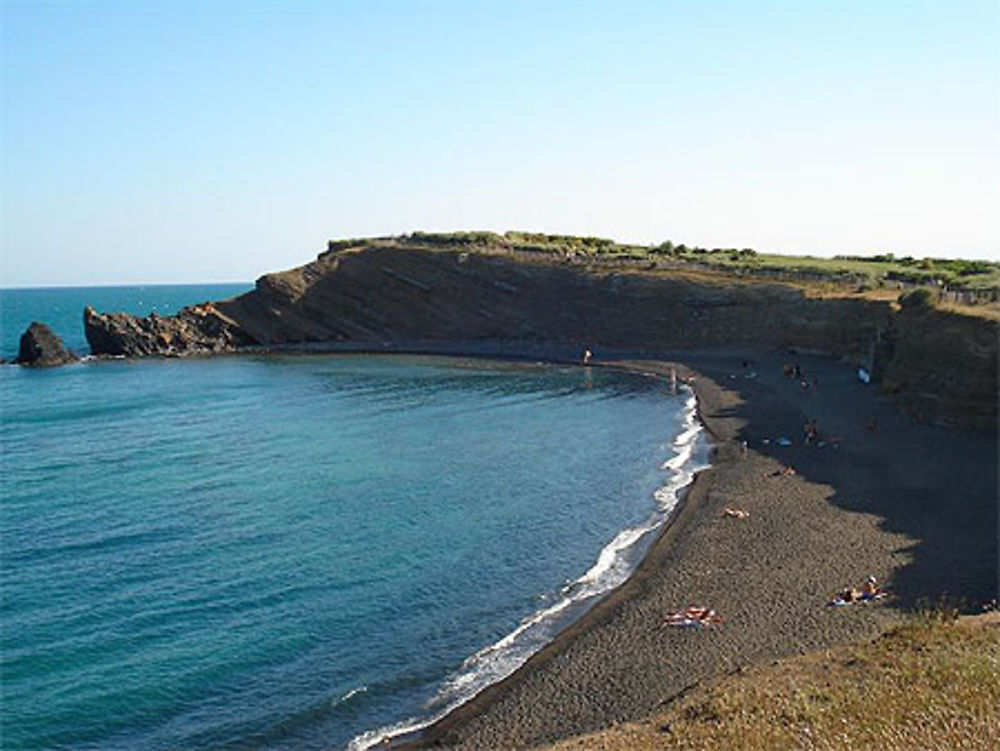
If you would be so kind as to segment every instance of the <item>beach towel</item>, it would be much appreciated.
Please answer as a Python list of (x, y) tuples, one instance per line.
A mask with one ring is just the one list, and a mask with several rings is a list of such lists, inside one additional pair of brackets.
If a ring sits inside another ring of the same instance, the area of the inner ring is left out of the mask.
[(697, 606), (690, 606), (682, 610), (677, 611), (669, 615), (664, 621), (664, 626), (679, 627), (704, 627), (722, 622), (722, 617), (712, 608)]
[(829, 602), (827, 606), (841, 606), (860, 603), (866, 603), (883, 599), (890, 594), (884, 590), (880, 590), (872, 594), (860, 594), (856, 597), (846, 598), (840, 593)]

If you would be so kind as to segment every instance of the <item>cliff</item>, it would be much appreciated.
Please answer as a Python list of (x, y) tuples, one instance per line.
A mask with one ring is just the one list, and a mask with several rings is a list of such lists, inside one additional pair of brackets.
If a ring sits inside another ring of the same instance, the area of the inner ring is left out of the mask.
[(936, 309), (917, 293), (903, 298), (901, 310), (891, 318), (888, 333), (891, 353), (887, 360), (880, 381), (884, 391), (898, 394), (916, 410), (935, 416), (947, 416), (965, 422), (977, 422), (993, 429), (997, 429), (998, 383), (998, 328), (996, 321)]
[(626, 259), (598, 258), (584, 253), (515, 252), (489, 243), (439, 247), (404, 238), (336, 243), (309, 265), (261, 277), (252, 291), (231, 300), (187, 308), (172, 317), (85, 314), (86, 335), (94, 354), (136, 355), (231, 351), (242, 348), (348, 342), (382, 346), (407, 342), (498, 340), (652, 351), (714, 346), (792, 348), (825, 351), (863, 364), (875, 359), (886, 384), (932, 414), (989, 422), (996, 420), (997, 336), (994, 321), (944, 313), (926, 304), (899, 309), (889, 302), (846, 293), (820, 295), (810, 286), (714, 273), (662, 268)]

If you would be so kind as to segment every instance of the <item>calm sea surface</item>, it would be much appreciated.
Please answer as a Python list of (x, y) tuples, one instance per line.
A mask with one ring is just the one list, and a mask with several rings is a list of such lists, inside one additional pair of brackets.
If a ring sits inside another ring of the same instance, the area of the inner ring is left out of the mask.
[[(324, 356), (87, 362), (49, 371), (0, 366), (0, 458), (2, 462), (0, 644), (3, 748), (186, 749), (363, 747), (384, 732), (419, 726), (512, 670), (632, 569), (677, 497), (675, 493), (705, 456), (686, 394), (672, 396), (661, 381), (580, 368), (410, 357)], [(112, 288), (117, 304), (109, 305), (96, 290), (3, 291), (3, 355), (32, 318), (48, 322), (75, 348), (86, 351), (60, 316), (65, 308), (79, 324), (80, 303), (145, 314), (154, 300), (159, 312), (242, 291), (231, 287)]]

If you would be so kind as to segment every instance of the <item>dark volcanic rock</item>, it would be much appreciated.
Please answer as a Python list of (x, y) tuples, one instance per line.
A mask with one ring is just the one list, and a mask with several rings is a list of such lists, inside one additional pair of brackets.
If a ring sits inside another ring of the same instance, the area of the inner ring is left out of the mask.
[(21, 337), (18, 356), (16, 360), (18, 364), (30, 366), (56, 366), (75, 361), (77, 358), (65, 348), (61, 339), (47, 325), (37, 322), (33, 322)]
[(222, 352), (257, 343), (236, 322), (216, 309), (212, 302), (183, 308), (175, 316), (165, 317), (154, 314), (141, 318), (122, 313), (101, 314), (88, 306), (83, 313), (85, 334), (93, 355), (135, 356), (152, 355), (177, 355)]

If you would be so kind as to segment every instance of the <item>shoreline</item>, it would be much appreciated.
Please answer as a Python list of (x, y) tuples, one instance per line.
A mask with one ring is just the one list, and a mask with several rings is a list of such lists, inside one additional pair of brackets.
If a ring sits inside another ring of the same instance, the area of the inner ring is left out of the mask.
[[(996, 542), (981, 530), (995, 530), (996, 512), (991, 496), (996, 476), (995, 434), (910, 424), (891, 402), (855, 384), (853, 368), (826, 356), (808, 355), (799, 358), (822, 385), (803, 395), (779, 376), (781, 353), (751, 352), (769, 374), (750, 381), (732, 350), (698, 350), (650, 360), (604, 359), (593, 364), (663, 377), (672, 369), (693, 381), (699, 420), (713, 440), (711, 466), (697, 474), (632, 575), (505, 679), (490, 686), (425, 729), (392, 742), (391, 748), (528, 748), (643, 717), (698, 682), (758, 662), (873, 637), (898, 621), (922, 598), (934, 599), (945, 592), (963, 598), (970, 612), (997, 592)], [(951, 525), (975, 537), (961, 542), (929, 541), (906, 526), (925, 532), (950, 512), (944, 505), (922, 504), (912, 524), (902, 523), (911, 487), (895, 487), (870, 460), (873, 454), (891, 465), (907, 467), (906, 449), (914, 440), (924, 454), (940, 442), (932, 432), (946, 432), (954, 444), (914, 474), (926, 480), (934, 500), (943, 501), (956, 483), (946, 475), (956, 455), (975, 447), (966, 463), (986, 469), (977, 476), (961, 475), (967, 518)], [(896, 594), (888, 602), (867, 608), (826, 608), (826, 602), (839, 587), (860, 581), (873, 572)], [(691, 604), (717, 606), (728, 621), (720, 628), (694, 632), (658, 628), (666, 612)], [(819, 413), (821, 427), (847, 420), (856, 424), (834, 449), (797, 446), (802, 414)], [(883, 432), (906, 433), (903, 448), (875, 437), (866, 444), (862, 417), (875, 411)], [(749, 522), (720, 518), (721, 508), (737, 500), (752, 511)], [(797, 476), (763, 478), (794, 456)], [(909, 572), (938, 568), (937, 581), (915, 582)], [(862, 489), (876, 496), (861, 504), (840, 497)], [(761, 436), (788, 434), (794, 441), (788, 449)], [(865, 459), (865, 477), (850, 477), (852, 463)], [(747, 439), (752, 447), (745, 458), (737, 441)], [(781, 589), (796, 577), (804, 579), (796, 589)]]
[[(996, 431), (930, 424), (903, 413), (899, 402), (857, 382), (854, 367), (825, 353), (784, 352), (772, 349), (702, 348), (667, 352), (601, 349), (592, 365), (664, 376), (675, 366), (679, 375), (694, 376), (699, 421), (717, 442), (711, 468), (700, 473), (632, 575), (512, 673), (420, 731), (396, 737), (391, 748), (531, 749), (627, 721), (643, 719), (696, 683), (765, 661), (876, 637), (917, 607), (948, 597), (970, 613), (998, 595)], [(416, 341), (290, 347), (228, 353), (248, 356), (379, 354), (453, 357), (580, 366), (581, 346), (542, 342)], [(860, 583), (871, 573), (892, 589), (893, 597), (872, 607), (825, 608), (834, 591)], [(722, 627), (698, 632), (659, 628), (665, 614), (694, 603), (717, 608), (727, 621)], [(818, 416), (822, 435), (837, 435), (837, 450), (800, 446), (802, 424)], [(819, 386), (805, 390), (780, 374), (783, 362), (798, 361)], [(719, 519), (722, 508), (736, 501), (751, 511), (750, 523)], [(761, 478), (790, 462), (798, 473), (792, 478)], [(749, 379), (740, 364), (749, 357), (760, 378)], [(734, 439), (750, 441), (749, 456), (742, 458)], [(877, 417), (877, 435), (865, 429)], [(771, 439), (791, 437), (787, 448)]]
[[(596, 361), (590, 366), (640, 375), (667, 381), (671, 370), (675, 371), (679, 381), (691, 390), (695, 398), (695, 416), (707, 436), (709, 465), (693, 473), (691, 481), (679, 490), (677, 501), (636, 567), (622, 584), (602, 596), (579, 618), (557, 633), (554, 638), (508, 676), (487, 686), (481, 691), (423, 728), (387, 738), (392, 749), (412, 750), (442, 746), (451, 728), (488, 709), (500, 692), (519, 680), (519, 674), (536, 669), (550, 660), (557, 658), (564, 648), (580, 634), (605, 621), (611, 610), (632, 598), (645, 579), (654, 574), (650, 560), (655, 554), (664, 555), (672, 539), (680, 533), (678, 527), (691, 523), (697, 512), (697, 506), (706, 498), (711, 486), (711, 474), (718, 464), (734, 461), (733, 453), (726, 444), (735, 437), (718, 425), (713, 426), (705, 418), (703, 405), (705, 376), (682, 363), (672, 361), (652, 360), (623, 364), (619, 361)], [(565, 361), (548, 360), (554, 364), (565, 364)]]
[[(410, 748), (412, 743), (419, 743), (428, 729), (445, 720), (513, 676), (575, 626), (585, 620), (593, 610), (627, 584), (642, 566), (650, 551), (681, 512), (699, 476), (711, 468), (711, 460), (716, 448), (716, 439), (711, 435), (700, 414), (697, 392), (677, 374), (680, 388), (672, 396), (685, 399), (686, 428), (680, 433), (696, 428), (691, 438), (682, 443), (672, 442), (675, 456), (665, 461), (671, 462), (687, 449), (688, 454), (683, 463), (670, 469), (672, 476), (655, 492), (657, 507), (647, 521), (636, 527), (620, 529), (618, 533), (635, 532), (647, 524), (652, 524), (623, 549), (627, 551), (641, 543), (641, 552), (633, 568), (622, 581), (570, 605), (583, 611), (565, 621), (550, 639), (504, 677), (487, 684), (475, 693), (436, 715), (413, 723), (404, 727), (388, 726), (371, 730), (357, 737), (348, 745), (348, 749), (384, 748), (387, 742), (393, 748)], [(623, 368), (597, 364), (592, 367), (642, 376), (660, 382), (670, 382), (666, 374), (645, 372), (637, 368)], [(659, 493), (677, 481), (679, 476), (683, 482), (672, 489), (673, 503), (660, 507)], [(544, 614), (544, 610), (532, 614), (514, 631), (499, 640), (505, 641)], [(510, 358), (487, 357), (463, 355), (472, 359), (499, 362), (511, 362)], [(566, 366), (568, 362), (546, 359), (544, 365)], [(615, 543), (613, 539), (600, 551), (599, 558)], [(436, 353), (431, 357), (453, 357)], [(583, 367), (580, 362), (568, 364)], [(488, 650), (497, 645), (490, 645), (483, 649)], [(582, 582), (585, 572), (576, 582)], [(699, 449), (696, 456), (692, 450)]]
[[(674, 366), (680, 375), (694, 377), (698, 420), (715, 441), (711, 467), (698, 473), (626, 582), (605, 596), (508, 677), (488, 687), (420, 733), (390, 744), (392, 748), (528, 749), (649, 715), (699, 682), (760, 662), (875, 637), (917, 605), (942, 597), (964, 598), (964, 612), (973, 612), (999, 592), (997, 546), (997, 431), (941, 427), (902, 413), (899, 403), (857, 382), (853, 367), (828, 355), (783, 352), (771, 349), (702, 348), (669, 352), (599, 350), (595, 367), (618, 368), (665, 377)], [(580, 346), (548, 343), (409, 341), (345, 346), (300, 347), (226, 353), (245, 356), (357, 354), (402, 354), (580, 365)], [(872, 573), (894, 593), (891, 599), (871, 606), (826, 608), (830, 596), (845, 585), (857, 585)], [(715, 607), (726, 619), (721, 627), (696, 631), (660, 628), (665, 614), (694, 604)], [(821, 435), (832, 439), (826, 447), (801, 446), (803, 422), (818, 417)], [(780, 374), (783, 362), (797, 360), (816, 385), (806, 390)], [(731, 505), (748, 509), (749, 520), (722, 519), (721, 509)], [(798, 470), (794, 477), (771, 477), (772, 472), (790, 463)], [(744, 458), (738, 440), (749, 440), (750, 452)], [(740, 362), (752, 358), (754, 378)], [(877, 417), (877, 433), (865, 427)]]

